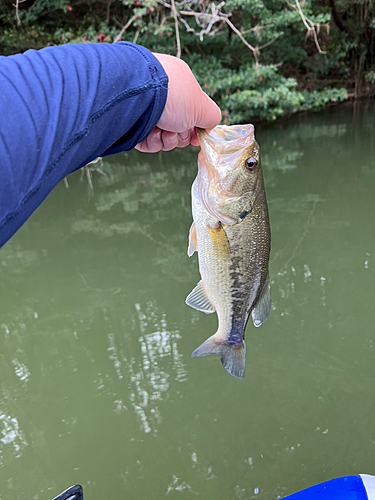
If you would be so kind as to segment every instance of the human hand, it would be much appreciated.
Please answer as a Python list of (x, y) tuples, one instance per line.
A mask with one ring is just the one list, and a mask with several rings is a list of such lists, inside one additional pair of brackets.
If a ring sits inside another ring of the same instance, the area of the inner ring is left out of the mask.
[(204, 93), (187, 64), (179, 58), (163, 54), (153, 53), (162, 65), (169, 79), (167, 100), (165, 107), (157, 125), (148, 137), (136, 146), (137, 150), (150, 153), (161, 151), (168, 151), (177, 147), (182, 148), (190, 144), (198, 146), (198, 142), (196, 134), (195, 127), (210, 129), (214, 128), (221, 120), (221, 112), (219, 107)]

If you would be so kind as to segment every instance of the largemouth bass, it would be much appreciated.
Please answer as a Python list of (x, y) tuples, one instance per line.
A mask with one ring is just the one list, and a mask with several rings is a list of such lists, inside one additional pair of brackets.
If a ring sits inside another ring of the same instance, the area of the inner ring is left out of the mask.
[(193, 357), (219, 354), (224, 367), (231, 375), (243, 379), (246, 365), (246, 348), (244, 338), (244, 331), (250, 313), (255, 326), (260, 326), (267, 318), (271, 308), (270, 285), (268, 270), (270, 247), (270, 232), (268, 212), (258, 145), (254, 137), (254, 125), (217, 126), (209, 134), (204, 130), (198, 130), (198, 137), (201, 148), (198, 158), (198, 174), (192, 186), (192, 206), (193, 222), (189, 235), (188, 256), (198, 251), (199, 270), (202, 279), (186, 299), (187, 305), (206, 313), (218, 312), (218, 330), (192, 353)]

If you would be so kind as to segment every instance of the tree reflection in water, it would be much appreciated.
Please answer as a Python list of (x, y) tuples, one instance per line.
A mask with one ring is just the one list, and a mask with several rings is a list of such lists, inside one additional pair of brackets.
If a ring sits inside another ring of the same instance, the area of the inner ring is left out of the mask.
[(172, 330), (168, 327), (166, 314), (158, 310), (157, 302), (153, 300), (148, 302), (144, 308), (139, 303), (135, 304), (136, 317), (138, 322), (136, 328), (141, 334), (138, 339), (139, 352), (129, 357), (124, 356), (121, 349), (117, 347), (114, 334), (108, 334), (109, 347), (108, 354), (114, 366), (118, 380), (126, 380), (129, 391), (127, 395), (128, 401), (116, 400), (117, 412), (127, 408), (129, 403), (137, 417), (140, 428), (144, 433), (157, 432), (162, 420), (162, 416), (159, 404), (170, 397), (169, 391), (171, 383), (187, 381), (187, 372), (183, 358), (179, 351), (178, 341), (181, 339), (178, 330)]

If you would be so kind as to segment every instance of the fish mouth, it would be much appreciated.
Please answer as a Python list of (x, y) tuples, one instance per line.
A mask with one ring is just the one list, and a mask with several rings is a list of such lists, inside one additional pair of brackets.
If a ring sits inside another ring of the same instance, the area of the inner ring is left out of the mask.
[(197, 137), (202, 150), (208, 152), (207, 149), (212, 149), (221, 154), (226, 154), (241, 150), (251, 145), (254, 140), (254, 127), (251, 123), (246, 125), (232, 125), (234, 126), (220, 125), (217, 126), (209, 132), (206, 130), (197, 128)]

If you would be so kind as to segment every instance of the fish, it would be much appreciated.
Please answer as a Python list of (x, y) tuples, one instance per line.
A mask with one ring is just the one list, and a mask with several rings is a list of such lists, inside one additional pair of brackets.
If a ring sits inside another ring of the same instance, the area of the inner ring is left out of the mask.
[(268, 210), (261, 165), (259, 144), (255, 141), (253, 124), (228, 126), (224, 125), (217, 126), (209, 132), (203, 129), (196, 129), (201, 149), (198, 156), (198, 173), (193, 183), (191, 191), (193, 221), (189, 233), (188, 256), (192, 256), (197, 251), (201, 280), (185, 300), (186, 304), (207, 314), (217, 312), (218, 330), (190, 355), (196, 357), (218, 354), (225, 369), (231, 375), (240, 379), (244, 379), (246, 364), (246, 348), (244, 333), (250, 313), (254, 324), (257, 328), (267, 320), (271, 309), (270, 281), (268, 269), (271, 237)]

